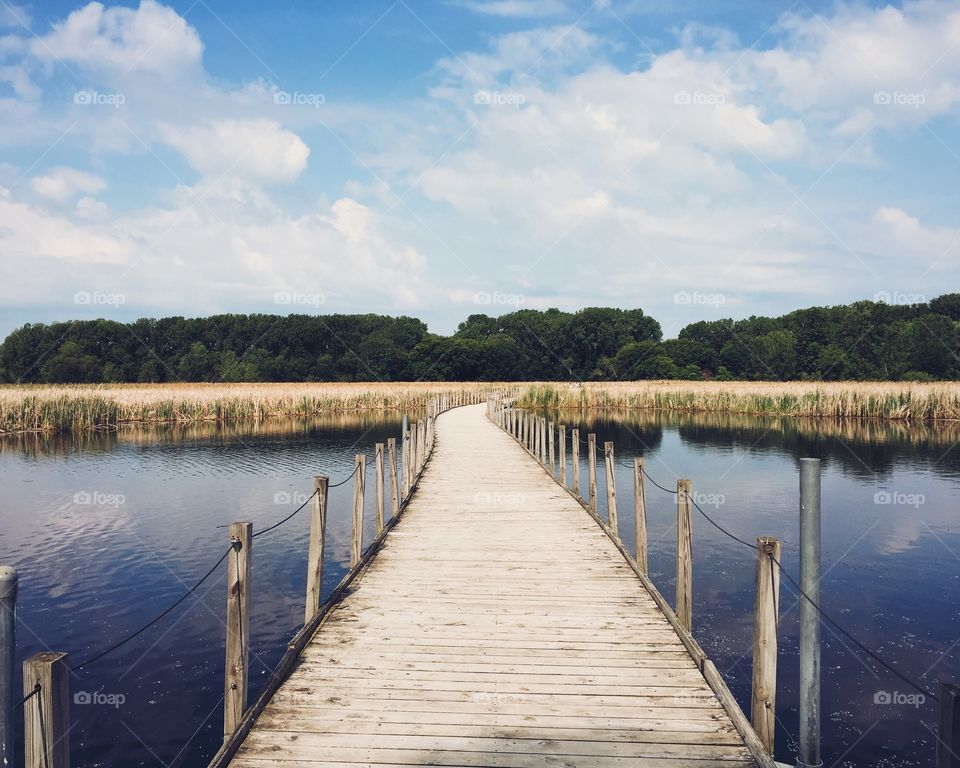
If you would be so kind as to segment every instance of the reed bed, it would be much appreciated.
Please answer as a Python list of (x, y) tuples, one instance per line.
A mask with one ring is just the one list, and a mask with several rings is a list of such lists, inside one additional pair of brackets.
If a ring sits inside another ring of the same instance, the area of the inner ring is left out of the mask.
[(413, 410), (425, 407), (432, 397), (444, 393), (488, 391), (491, 385), (448, 383), (277, 383), (259, 384), (61, 385), (28, 385), (0, 386), (0, 433), (35, 432), (68, 432), (95, 429), (113, 429), (125, 424), (259, 421), (275, 417), (301, 417), (325, 414), (383, 410)]
[(646, 381), (636, 382), (569, 384), (534, 384), (527, 386), (519, 401), (522, 407), (557, 410), (564, 409), (622, 408), (701, 413), (729, 413), (824, 418), (874, 418), (915, 422), (947, 421), (960, 419), (960, 382), (924, 383), (890, 382), (709, 382)]
[(99, 385), (0, 385), (0, 434), (23, 432), (76, 432), (93, 429), (112, 429), (129, 424), (216, 422), (258, 422), (276, 417), (299, 417), (381, 410), (409, 411), (425, 407), (431, 397), (442, 393), (503, 391), (520, 392), (519, 406), (552, 410), (609, 408), (697, 413), (722, 413), (821, 418), (875, 418), (916, 423), (960, 420), (960, 382), (931, 383), (869, 382), (826, 383), (806, 382), (703, 382), (649, 381), (575, 384), (548, 382), (514, 384), (444, 383), (310, 383)]

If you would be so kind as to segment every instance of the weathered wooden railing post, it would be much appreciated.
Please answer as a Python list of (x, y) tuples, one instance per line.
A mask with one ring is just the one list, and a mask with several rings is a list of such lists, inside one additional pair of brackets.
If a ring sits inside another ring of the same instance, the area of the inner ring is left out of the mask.
[(411, 490), (416, 478), (418, 463), (418, 454), (419, 442), (417, 434), (418, 426), (416, 422), (410, 424), (410, 438), (409, 442), (410, 450), (410, 462), (409, 483)]
[(799, 631), (798, 750), (797, 765), (815, 766), (821, 764), (820, 733), (821, 709), (821, 660), (820, 631), (821, 619), (816, 607), (820, 604), (821, 528), (821, 487), (820, 460), (816, 458), (800, 458), (800, 467), (800, 568), (800, 588), (807, 598), (799, 601)]
[(556, 476), (555, 450), (554, 421), (548, 421), (548, 455), (549, 467), (551, 476)]
[(409, 496), (410, 482), (410, 437), (409, 430), (404, 430), (402, 436), (402, 500), (406, 500)]
[(579, 459), (580, 443), (579, 429), (574, 427), (571, 431), (571, 462), (572, 484), (572, 490), (575, 495), (580, 496), (580, 463)]
[(356, 454), (355, 459), (354, 490), (353, 497), (353, 520), (350, 565), (351, 571), (359, 563), (362, 552), (363, 519), (364, 505), (366, 459), (364, 454)]
[(540, 425), (540, 417), (535, 415), (533, 427), (534, 431), (533, 448), (534, 457), (539, 461), (540, 459), (540, 442), (541, 438)]
[(546, 417), (540, 417), (540, 453), (539, 458), (541, 465), (546, 466), (547, 462), (547, 421)]
[(308, 554), (305, 611), (305, 625), (316, 614), (322, 602), (323, 572), (329, 477), (317, 475), (314, 479), (314, 495), (311, 501), (311, 521)]
[(422, 470), (425, 458), (425, 448), (426, 426), (424, 420), (420, 420), (418, 423), (418, 437), (416, 470), (416, 474), (419, 475)]
[(24, 736), (25, 768), (70, 768), (69, 742), (70, 718), (69, 670), (66, 653), (52, 652), (40, 652), (23, 661), (23, 696), (36, 692), (24, 705)]
[(384, 527), (384, 505), (385, 501), (384, 494), (384, 443), (376, 443), (374, 460), (375, 468), (375, 489), (376, 497), (375, 520), (375, 535), (379, 536)]
[(939, 686), (939, 696), (940, 704), (939, 725), (937, 735), (936, 768), (960, 768), (960, 686), (941, 682)]
[(752, 676), (751, 721), (754, 729), (768, 753), (773, 754), (774, 749), (777, 663), (780, 572), (773, 563), (780, 560), (781, 548), (780, 542), (774, 538), (762, 537), (757, 539), (757, 554), (755, 584), (755, 598)]
[(596, 437), (595, 433), (588, 433), (588, 502), (591, 509), (595, 514), (598, 512), (597, 487), (596, 454)]
[(608, 525), (617, 540), (619, 540), (618, 520), (617, 516), (616, 493), (615, 462), (614, 446), (613, 442), (607, 441), (604, 444), (605, 474), (608, 518)]
[(249, 671), (249, 640), (250, 586), (252, 551), (252, 522), (233, 522), (229, 528), (231, 549), (227, 557), (227, 606), (224, 717), (224, 740), (231, 736), (242, 718), (246, 708)]
[(16, 603), (19, 579), (15, 568), (7, 566), (0, 566), (0, 765), (5, 768), (14, 764), (14, 745), (15, 741), (13, 709), (14, 699), (14, 676), (16, 649)]
[(678, 479), (677, 484), (677, 565), (675, 606), (675, 613), (682, 626), (689, 631), (692, 629), (692, 523), (691, 514), (692, 482), (686, 479)]
[(397, 517), (399, 511), (400, 497), (399, 492), (397, 459), (396, 438), (390, 437), (387, 442), (388, 461), (389, 467), (391, 502), (391, 518)]
[(567, 484), (566, 459), (566, 425), (559, 425), (558, 430), (559, 445), (558, 449), (559, 471), (559, 482), (565, 489)]
[(636, 559), (641, 572), (645, 575), (649, 574), (648, 559), (648, 544), (646, 518), (645, 487), (643, 475), (644, 467), (644, 459), (640, 457), (634, 457), (634, 506), (636, 541)]

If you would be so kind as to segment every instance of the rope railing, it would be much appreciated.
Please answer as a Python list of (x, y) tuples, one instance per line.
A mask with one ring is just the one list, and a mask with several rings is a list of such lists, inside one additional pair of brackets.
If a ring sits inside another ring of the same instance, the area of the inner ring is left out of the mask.
[[(543, 465), (546, 471), (570, 493), (576, 497), (597, 518), (628, 558), (633, 558), (621, 545), (617, 528), (615, 486), (613, 495), (608, 487), (608, 524), (599, 518), (597, 507), (597, 467), (588, 465), (596, 459), (596, 451), (587, 457), (591, 496), (589, 505), (579, 494), (579, 458), (576, 445), (597, 447), (596, 439), (591, 432), (585, 440), (578, 428), (571, 429), (534, 412), (514, 408), (511, 403), (491, 418)], [(904, 674), (879, 654), (865, 645), (815, 600), (783, 566), (781, 560), (770, 551), (770, 542), (776, 542), (776, 551), (779, 556), (780, 543), (773, 539), (760, 539), (754, 544), (733, 533), (704, 510), (690, 489), (689, 481), (677, 480), (677, 488), (669, 488), (650, 476), (641, 458), (632, 464), (613, 458), (612, 443), (606, 443), (604, 459), (608, 464), (607, 484), (616, 483), (612, 467), (617, 466), (639, 472), (638, 476), (654, 487), (676, 498), (678, 502), (678, 520), (682, 520), (682, 506), (687, 503), (714, 528), (724, 536), (757, 554), (759, 580), (760, 562), (767, 561), (769, 565), (764, 574), (772, 579), (775, 572), (782, 576), (801, 600), (807, 602), (825, 624), (834, 629), (873, 662), (923, 696), (938, 703), (941, 699), (926, 686)], [(567, 434), (574, 440), (574, 489), (566, 487), (567, 468), (563, 464), (558, 471), (551, 449), (549, 459), (545, 462), (542, 431), (545, 427), (548, 431), (548, 440), (552, 448), (554, 433), (559, 443), (561, 462), (565, 462)], [(646, 503), (641, 480), (635, 480), (635, 489), (639, 490), (641, 498), (636, 499), (638, 552), (634, 563), (646, 577)], [(780, 721), (768, 700), (765, 705), (770, 711), (770, 724), (764, 743), (772, 753), (772, 731)], [(764, 590), (777, 601), (779, 586), (777, 581)], [(680, 565), (681, 555), (678, 550), (678, 605), (681, 599), (680, 577), (682, 570)], [(775, 603), (772, 615), (774, 630), (779, 618), (779, 611)], [(678, 533), (678, 545), (684, 536), (689, 539), (688, 531)], [(772, 674), (775, 682), (775, 663)], [(757, 726), (757, 714), (753, 724)]]
[[(250, 523), (230, 523), (231, 535), (229, 546), (197, 581), (150, 620), (112, 644), (87, 656), (77, 664), (67, 665), (67, 653), (38, 653), (23, 662), (25, 679), (28, 668), (41, 679), (40, 671), (54, 681), (55, 691), (43, 690), (39, 683), (13, 707), (19, 709), (35, 697), (40, 697), (36, 709), (41, 736), (27, 729), (25, 749), (45, 765), (52, 765), (47, 750), (53, 744), (57, 763), (70, 745), (66, 735), (70, 713), (60, 710), (60, 702), (69, 702), (69, 677), (119, 650), (167, 617), (210, 580), (224, 562), (228, 561), (228, 584), (227, 659), (235, 658), (243, 672), (241, 680), (225, 680), (224, 709), (225, 744), (218, 759), (229, 759), (240, 735), (240, 724), (248, 720), (246, 668), (249, 650), (249, 549), (253, 540), (285, 525), (310, 505), (312, 509), (304, 626), (288, 646), (288, 653), (271, 675), (267, 688), (291, 668), (290, 649), (301, 649), (309, 632), (315, 630), (321, 616), (344, 594), (345, 587), (362, 570), (408, 503), (421, 478), (435, 443), (435, 418), (449, 409), (483, 402), (484, 393), (459, 390), (435, 395), (427, 402), (425, 415), (405, 429), (399, 439), (391, 438), (386, 443), (390, 459), (385, 462), (384, 443), (376, 443), (376, 467), (385, 482), (377, 482), (377, 536), (369, 546), (362, 548), (366, 459), (359, 453), (353, 471), (334, 484), (323, 476), (316, 476), (314, 490), (293, 512), (254, 534)], [(325, 602), (321, 598), (328, 491), (354, 481), (354, 543), (349, 570)], [(388, 506), (392, 514), (388, 524), (383, 521)], [(235, 559), (227, 560), (231, 551), (235, 553)], [(44, 708), (52, 711), (45, 717)]]

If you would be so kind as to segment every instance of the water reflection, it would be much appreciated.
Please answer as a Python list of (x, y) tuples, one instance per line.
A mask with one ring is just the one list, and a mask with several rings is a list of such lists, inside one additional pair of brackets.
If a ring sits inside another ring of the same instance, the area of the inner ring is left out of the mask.
[(675, 430), (687, 446), (715, 450), (753, 449), (762, 445), (762, 452), (778, 451), (790, 457), (819, 456), (823, 461), (835, 463), (854, 476), (866, 477), (888, 474), (899, 464), (910, 462), (946, 476), (955, 476), (960, 469), (960, 453), (951, 450), (960, 440), (960, 422), (943, 422), (916, 424), (890, 420), (797, 418), (738, 414), (712, 414), (604, 409), (587, 413), (565, 412), (559, 419), (579, 423), (590, 429), (602, 426), (616, 441), (627, 432), (635, 441), (656, 449), (664, 429)]
[[(219, 558), (228, 542), (225, 525), (236, 520), (252, 520), (256, 532), (288, 516), (310, 492), (313, 474), (328, 474), (334, 483), (352, 473), (354, 453), (365, 452), (371, 467), (374, 443), (400, 436), (400, 413), (367, 412), (244, 424), (207, 423), (142, 427), (64, 436), (29, 434), (0, 439), (0, 466), (7, 484), (0, 506), (0, 562), (17, 566), (21, 576), (18, 659), (48, 648), (68, 650), (74, 663), (129, 634), (175, 600)], [(113, 708), (79, 704), (72, 708), (71, 748), (74, 764), (124, 766), (156, 764), (205, 765), (221, 742), (225, 575), (221, 571), (160, 624), (107, 658), (71, 677), (72, 690), (123, 695), (123, 705)], [(302, 514), (257, 541), (253, 551), (251, 696), (255, 695), (302, 621), (309, 515)], [(324, 586), (327, 594), (344, 574), (349, 559), (351, 488), (349, 483), (330, 492)], [(367, 494), (365, 541), (372, 541), (374, 493)]]
[[(633, 548), (631, 457), (645, 455), (651, 476), (670, 489), (678, 477), (692, 478), (694, 493), (707, 515), (747, 542), (765, 534), (779, 537), (784, 544), (783, 565), (797, 577), (798, 480), (797, 459), (810, 455), (823, 461), (823, 606), (858, 638), (906, 674), (930, 687), (960, 678), (960, 621), (954, 608), (960, 584), (960, 463), (959, 424), (909, 426), (902, 423), (646, 412), (606, 411), (588, 414), (564, 413), (561, 420), (615, 443), (619, 462), (616, 469), (621, 538)], [(823, 746), (826, 763), (847, 766), (926, 766), (933, 761), (934, 741), (929, 728), (937, 719), (933, 701), (910, 707), (883, 703), (886, 694), (913, 693), (904, 683), (851, 651), (849, 641), (826, 626), (823, 631)], [(694, 632), (745, 708), (749, 709), (754, 553), (723, 535), (695, 512), (694, 523)], [(784, 582), (781, 609), (777, 759), (792, 764), (796, 754), (790, 740), (797, 734), (797, 597)], [(673, 601), (675, 577), (676, 498), (647, 485), (651, 576), (666, 597)], [(600, 515), (606, 515), (603, 471), (598, 472)], [(586, 476), (585, 464), (580, 467), (582, 489)]]
[[(352, 471), (354, 453), (373, 454), (373, 444), (400, 435), (401, 414), (366, 412), (243, 424), (192, 423), (65, 435), (17, 435), (0, 440), (0, 463), (6, 483), (0, 506), (0, 560), (21, 570), (20, 659), (46, 647), (68, 650), (78, 660), (144, 624), (208, 569), (226, 545), (226, 523), (250, 519), (258, 531), (285, 517), (309, 490), (314, 473), (340, 480)], [(824, 606), (862, 640), (926, 684), (960, 678), (960, 625), (955, 608), (960, 580), (960, 458), (954, 446), (960, 426), (648, 412), (601, 411), (563, 415), (563, 421), (614, 443), (621, 463), (643, 454), (652, 476), (670, 488), (678, 477), (690, 477), (707, 513), (743, 539), (772, 534), (784, 542), (783, 566), (797, 574), (797, 458), (810, 454), (824, 459)], [(72, 680), (73, 689), (124, 695), (121, 709), (73, 706), (72, 754), (77, 765), (205, 764), (221, 742), (224, 576), (220, 574), (154, 630)], [(824, 629), (824, 755), (843, 766), (919, 766), (931, 763), (935, 706), (901, 707), (874, 704), (877, 693), (903, 691), (902, 684), (859, 660), (841, 638)], [(743, 704), (749, 701), (754, 555), (697, 517), (694, 521), (694, 632)], [(253, 558), (252, 695), (264, 681), (302, 619), (308, 518), (304, 514), (256, 542)], [(796, 598), (783, 586), (777, 759), (793, 763), (790, 740), (796, 733)], [(675, 563), (675, 498), (647, 487), (651, 577), (672, 601)], [(329, 591), (344, 573), (349, 556), (351, 485), (331, 490), (325, 587)], [(633, 547), (632, 478), (627, 466), (616, 466), (622, 539)], [(373, 536), (373, 493), (369, 493), (365, 539)], [(604, 514), (604, 475), (600, 471), (600, 510)], [(581, 488), (586, 488), (586, 465), (581, 464)]]

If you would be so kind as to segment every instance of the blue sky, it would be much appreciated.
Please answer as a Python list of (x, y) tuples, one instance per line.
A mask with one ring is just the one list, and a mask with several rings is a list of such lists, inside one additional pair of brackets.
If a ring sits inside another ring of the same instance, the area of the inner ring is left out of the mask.
[(0, 2), (0, 334), (27, 322), (104, 316), (117, 319), (224, 312), (377, 312), (420, 316), (437, 332), (450, 332), (468, 314), (525, 308), (640, 307), (661, 320), (667, 337), (694, 320), (781, 313), (799, 307), (880, 297), (892, 302), (924, 299), (960, 288), (957, 182), (960, 177), (960, 3), (642, 2), (635, 0), (482, 0), (325, 3), (197, 2)]

